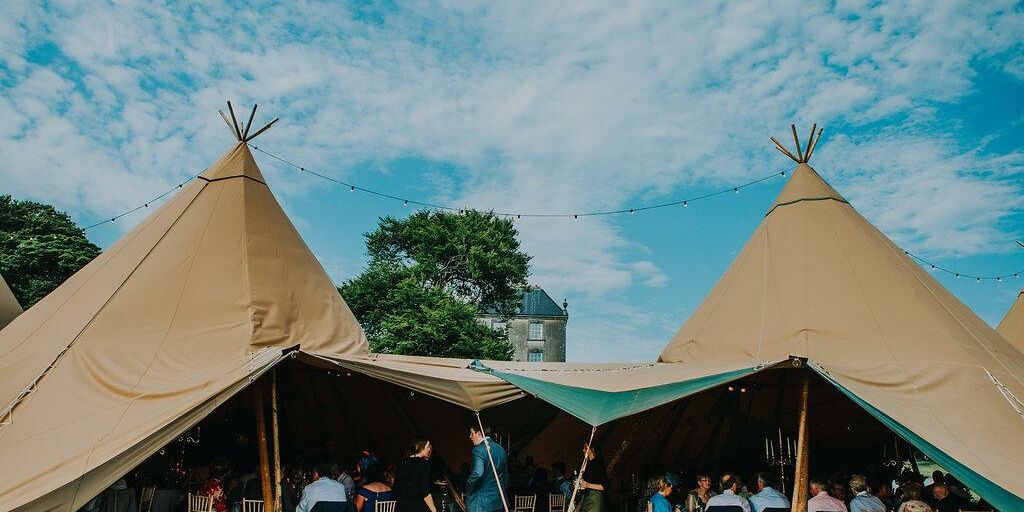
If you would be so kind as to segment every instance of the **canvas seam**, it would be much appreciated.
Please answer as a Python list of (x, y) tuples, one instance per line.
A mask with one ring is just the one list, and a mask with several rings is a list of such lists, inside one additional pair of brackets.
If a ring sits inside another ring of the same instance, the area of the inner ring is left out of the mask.
[[(179, 310), (181, 299), (187, 287), (190, 275), (198, 253), (206, 238), (210, 224), (209, 220), (217, 210), (223, 195), (224, 188), (220, 187), (215, 203), (203, 228), (203, 232), (192, 255), (187, 272), (172, 314), (160, 342), (146, 367), (139, 375), (131, 390), (134, 391), (142, 380), (148, 373), (153, 363), (159, 355), (167, 339), (168, 332), (173, 324)], [(130, 402), (124, 409), (118, 419), (110, 429), (93, 443), (89, 454), (86, 458), (82, 475), (79, 479), (79, 484), (70, 503), (72, 507), (76, 499), (85, 474), (89, 471), (88, 467), (97, 446), (118, 427), (132, 405)], [(155, 250), (165, 238), (161, 238), (150, 251)], [(69, 508), (69, 512), (74, 512)], [(181, 214), (184, 215), (185, 209)]]
[[(882, 332), (874, 311), (865, 300), (865, 304), (878, 331), (879, 336), (893, 360), (909, 382), (919, 402), (926, 406), (934, 422), (939, 425), (958, 442), (978, 459), (991, 471), (987, 464), (977, 456), (973, 449), (972, 449), (941, 421), (929, 402), (921, 397), (917, 384), (896, 357), (888, 341)], [(867, 296), (860, 279), (854, 271), (851, 261), (836, 231), (830, 215), (825, 211), (825, 217), (843, 254), (850, 272), (858, 286), (862, 297), (866, 300)], [(855, 210), (855, 214), (860, 215)], [(888, 239), (883, 237), (883, 241)]]

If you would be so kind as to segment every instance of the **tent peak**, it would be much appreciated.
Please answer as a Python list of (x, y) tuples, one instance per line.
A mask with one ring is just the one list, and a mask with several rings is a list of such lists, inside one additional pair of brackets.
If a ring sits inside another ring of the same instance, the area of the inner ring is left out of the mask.
[(251, 134), (249, 134), (258, 105), (254, 104), (247, 122), (240, 124), (236, 116), (230, 101), (226, 101), (231, 120), (222, 110), (218, 110), (218, 112), (226, 124), (229, 130), (238, 142), (245, 143), (250, 141), (267, 130), (280, 119), (276, 117), (261, 128)]
[(796, 150), (795, 154), (787, 148), (773, 136), (769, 138), (773, 143), (776, 149), (798, 164), (807, 163), (814, 151), (824, 128), (818, 128), (816, 123), (813, 123), (809, 136), (806, 142), (806, 147), (802, 148), (796, 129), (795, 124), (791, 124), (791, 128)]

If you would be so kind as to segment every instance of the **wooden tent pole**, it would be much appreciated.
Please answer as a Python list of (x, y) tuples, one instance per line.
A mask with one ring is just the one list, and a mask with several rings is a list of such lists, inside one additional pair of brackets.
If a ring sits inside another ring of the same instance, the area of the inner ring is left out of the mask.
[(255, 413), (257, 424), (257, 432), (261, 482), (262, 486), (262, 495), (265, 508), (269, 508), (274, 502), (274, 498), (271, 485), (269, 457), (267, 443), (266, 419), (264, 406), (262, 385), (257, 384), (254, 389)]
[(809, 449), (808, 412), (810, 379), (806, 374), (803, 378), (800, 399), (799, 424), (796, 459), (794, 469), (792, 512), (807, 512), (809, 475)]
[(272, 428), (272, 436), (274, 460), (274, 506), (273, 508), (274, 512), (282, 512), (282, 478), (278, 413), (277, 388), (277, 369), (274, 369), (272, 375), (271, 386), (271, 406)]

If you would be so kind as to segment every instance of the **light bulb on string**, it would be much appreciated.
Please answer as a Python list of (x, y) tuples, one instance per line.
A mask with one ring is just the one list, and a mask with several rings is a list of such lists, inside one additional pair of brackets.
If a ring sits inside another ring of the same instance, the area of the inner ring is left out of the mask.
[(635, 210), (634, 209), (630, 209), (629, 212), (631, 214), (635, 214)]
[(404, 206), (408, 206), (409, 203), (408, 200), (404, 200), (403, 203)]
[(356, 188), (355, 186), (350, 186), (350, 190), (351, 192), (355, 192)]
[(684, 208), (688, 207), (688, 201), (683, 201), (683, 206)]
[(737, 187), (733, 189), (734, 193), (739, 194), (739, 188)]

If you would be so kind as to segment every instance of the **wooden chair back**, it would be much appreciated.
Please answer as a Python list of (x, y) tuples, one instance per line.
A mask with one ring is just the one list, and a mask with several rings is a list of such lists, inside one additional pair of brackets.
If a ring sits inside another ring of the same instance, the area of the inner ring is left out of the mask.
[(242, 512), (264, 512), (264, 504), (263, 500), (256, 500), (242, 499)]
[(514, 498), (514, 512), (534, 512), (537, 498), (536, 495), (517, 496)]
[(549, 512), (565, 512), (566, 508), (566, 499), (564, 494), (560, 493), (550, 493), (549, 496)]
[(211, 496), (198, 495), (189, 493), (188, 497), (187, 512), (212, 512), (213, 508), (213, 497)]
[(381, 501), (375, 501), (375, 508), (374, 512), (396, 512), (396, 507), (397, 501), (393, 500), (385, 500)]

